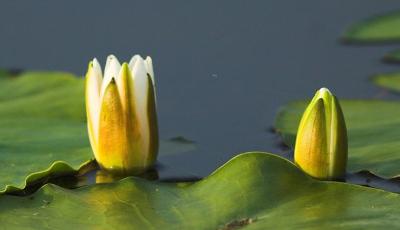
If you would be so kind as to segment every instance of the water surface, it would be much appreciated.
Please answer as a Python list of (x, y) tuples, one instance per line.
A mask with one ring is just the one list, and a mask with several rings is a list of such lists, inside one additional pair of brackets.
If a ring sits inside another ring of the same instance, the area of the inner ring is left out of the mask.
[(393, 97), (383, 94), (381, 90), (367, 81), (371, 74), (399, 69), (397, 65), (387, 65), (380, 62), (380, 58), (395, 46), (346, 46), (339, 43), (338, 39), (345, 27), (366, 17), (400, 8), (400, 1), (363, 0), (343, 1), (289, 1), (285, 0), (263, 1), (199, 1), (195, 3), (187, 1), (79, 1), (59, 2), (46, 0), (40, 1), (3, 1), (0, 10), (0, 68), (17, 68), (41, 70), (62, 70), (84, 75), (89, 59), (96, 57), (104, 63), (106, 56), (111, 53), (126, 61), (135, 53), (153, 56), (158, 87), (158, 101), (160, 132), (163, 139), (180, 135), (197, 142), (197, 150), (189, 153), (159, 158), (160, 163), (164, 166), (161, 175), (164, 179), (172, 176), (187, 177), (203, 177), (236, 154), (246, 151), (258, 150), (280, 153), (284, 151), (279, 145), (279, 138), (268, 130), (272, 125), (279, 107), (292, 100), (312, 97), (315, 90), (321, 87), (328, 87), (340, 98), (350, 98)]

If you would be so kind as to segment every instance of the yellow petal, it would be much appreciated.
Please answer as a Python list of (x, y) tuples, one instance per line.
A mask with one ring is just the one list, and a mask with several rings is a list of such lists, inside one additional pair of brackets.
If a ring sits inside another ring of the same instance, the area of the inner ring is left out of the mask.
[(155, 163), (157, 157), (159, 145), (158, 134), (158, 127), (157, 114), (155, 100), (155, 94), (152, 79), (149, 75), (148, 77), (148, 81), (149, 81), (148, 87), (147, 116), (149, 128), (149, 147), (148, 154), (146, 162), (147, 165), (151, 165)]
[(127, 63), (123, 63), (120, 70), (119, 75), (117, 79), (117, 83), (119, 94), (121, 99), (121, 103), (125, 113), (127, 112), (131, 112), (132, 106), (129, 107), (129, 103), (130, 104), (134, 103), (133, 84), (132, 76), (129, 67)]
[(332, 104), (331, 129), (331, 133), (329, 151), (331, 155), (330, 164), (331, 165), (330, 170), (330, 174), (332, 178), (339, 178), (343, 177), (346, 171), (348, 153), (347, 130), (343, 113), (340, 105), (336, 97), (333, 96)]
[(326, 178), (329, 174), (329, 165), (330, 157), (328, 153), (327, 142), (326, 121), (324, 103), (323, 99), (319, 98), (313, 105), (305, 116), (303, 116), (300, 123), (300, 127), (297, 133), (294, 158), (296, 164), (304, 171), (310, 175), (317, 178)]
[(143, 125), (139, 123), (136, 107), (136, 102), (134, 82), (132, 77), (131, 72), (127, 63), (123, 63), (120, 73), (119, 78), (119, 89), (123, 109), (126, 122), (126, 135), (128, 140), (127, 144), (127, 148), (128, 154), (126, 166), (125, 166), (129, 171), (134, 172), (140, 171), (144, 169), (143, 164), (144, 166), (143, 160), (144, 161), (143, 155), (146, 151), (143, 145), (143, 139), (145, 136), (141, 131), (141, 125)]
[(126, 127), (122, 105), (114, 77), (112, 78), (103, 95), (101, 105), (99, 125), (99, 132), (98, 155), (97, 161), (103, 168), (115, 171), (123, 171), (128, 161)]

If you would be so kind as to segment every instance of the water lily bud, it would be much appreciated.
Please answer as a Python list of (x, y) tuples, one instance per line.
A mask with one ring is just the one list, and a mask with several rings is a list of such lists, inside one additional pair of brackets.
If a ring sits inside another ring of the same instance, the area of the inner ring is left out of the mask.
[(103, 169), (120, 174), (125, 174), (140, 173), (155, 163), (158, 150), (158, 131), (156, 109), (154, 75), (151, 57), (148, 57), (144, 60), (141, 56), (136, 55), (131, 59), (130, 63), (123, 63), (121, 66), (116, 56), (110, 55), (107, 59), (103, 77), (102, 71), (100, 65), (96, 59), (90, 62), (86, 76), (86, 105), (88, 129), (89, 137), (94, 155), (98, 163)]
[(323, 180), (332, 180), (344, 178), (346, 172), (347, 156), (348, 147), (347, 142), (347, 132), (344, 118), (342, 110), (336, 97), (326, 88), (321, 88), (316, 94), (306, 109), (302, 117), (297, 133), (294, 156), (295, 163), (304, 171), (312, 177)]

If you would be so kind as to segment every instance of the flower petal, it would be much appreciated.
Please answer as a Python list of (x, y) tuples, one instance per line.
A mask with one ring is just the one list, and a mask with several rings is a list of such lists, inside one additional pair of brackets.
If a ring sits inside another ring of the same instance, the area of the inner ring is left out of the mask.
[(151, 82), (152, 82), (154, 98), (156, 106), (157, 106), (156, 86), (154, 74), (152, 59), (150, 56), (147, 56), (145, 60), (145, 61), (147, 72), (151, 78)]
[[(135, 107), (137, 123), (139, 126), (139, 130), (141, 138), (140, 139), (140, 145), (142, 149), (141, 153), (143, 159), (146, 159), (148, 154), (150, 143), (150, 135), (148, 115), (148, 109), (147, 111), (148, 103), (148, 94), (149, 84), (147, 72), (143, 58), (138, 58), (136, 61), (134, 66), (132, 70), (134, 94), (133, 98), (135, 98)], [(147, 167), (146, 162), (148, 161), (143, 161), (142, 167)]]
[(158, 123), (157, 118), (155, 93), (152, 81), (152, 78), (148, 76), (148, 80), (149, 82), (148, 86), (147, 115), (148, 122), (149, 128), (149, 146), (148, 155), (146, 159), (146, 164), (148, 165), (152, 165), (156, 160), (158, 152), (159, 144), (158, 135)]
[(152, 84), (155, 86), (154, 72), (153, 67), (152, 58), (149, 56), (147, 56), (145, 60), (145, 61), (147, 72), (151, 77), (152, 79)]
[(322, 98), (319, 98), (314, 104), (310, 105), (310, 110), (306, 113), (304, 115), (301, 120), (296, 139), (294, 159), (296, 164), (302, 169), (310, 175), (317, 178), (325, 178), (329, 177), (329, 164), (330, 158), (327, 146), (327, 132), (324, 102)]
[(332, 98), (332, 106), (331, 110), (333, 114), (331, 116), (331, 127), (329, 151), (330, 155), (330, 175), (334, 175), (340, 177), (346, 171), (348, 154), (348, 147), (347, 130), (343, 113), (340, 105), (336, 97), (334, 95)]
[(129, 110), (128, 105), (129, 103), (133, 103), (133, 82), (131, 72), (129, 68), (127, 63), (123, 63), (119, 73), (119, 75), (117, 79), (117, 84), (122, 106), (125, 112)]
[(132, 70), (134, 67), (137, 60), (141, 59), (143, 58), (139, 55), (134, 55), (131, 59), (129, 63), (129, 68)]
[(128, 160), (127, 157), (127, 148), (126, 125), (123, 110), (118, 91), (116, 83), (113, 77), (105, 90), (102, 101), (99, 123), (99, 132), (98, 155), (97, 160), (102, 167), (106, 169), (110, 169), (114, 171), (123, 171)]
[(88, 70), (86, 76), (85, 91), (85, 95), (87, 118), (88, 130), (90, 142), (93, 149), (95, 156), (97, 153), (97, 145), (98, 127), (100, 100), (100, 90), (102, 79), (102, 74), (100, 65), (96, 59), (93, 59), (89, 64)]
[(103, 84), (102, 82), (101, 91), (101, 96), (103, 95), (106, 88), (109, 84), (112, 78), (118, 78), (118, 76), (121, 66), (117, 58), (113, 55), (109, 55), (107, 58), (107, 61), (105, 66)]

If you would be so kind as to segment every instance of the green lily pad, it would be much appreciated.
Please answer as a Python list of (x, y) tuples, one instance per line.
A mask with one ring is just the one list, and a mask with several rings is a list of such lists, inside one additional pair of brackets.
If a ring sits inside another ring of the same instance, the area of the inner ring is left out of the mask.
[[(388, 178), (400, 176), (400, 103), (392, 101), (368, 100), (340, 100), (342, 106), (346, 121), (348, 131), (349, 147), (349, 152), (348, 171), (353, 172), (357, 172), (367, 170), (374, 174), (384, 178)], [(291, 103), (281, 109), (277, 117), (275, 124), (276, 129), (282, 136), (285, 143), (289, 146), (294, 147), (296, 133), (301, 116), (308, 102), (304, 101), (300, 101)]]
[(189, 184), (183, 184), (152, 182), (137, 178), (127, 178), (117, 183), (89, 186), (74, 190), (69, 190), (50, 184), (45, 185), (36, 193), (27, 197), (4, 195), (0, 197), (0, 221), (3, 227), (11, 229), (22, 229), (34, 227), (41, 229), (106, 229), (110, 228), (125, 229), (235, 229), (241, 227), (248, 229), (331, 229), (335, 228), (346, 229), (393, 229), (400, 228), (400, 222), (397, 221), (400, 214), (400, 195), (376, 189), (336, 182), (321, 182), (308, 177), (289, 161), (274, 155), (263, 153), (245, 153), (234, 158), (203, 180)]
[(399, 93), (400, 91), (400, 72), (394, 72), (392, 73), (387, 73), (375, 75), (372, 79), (373, 83), (377, 85), (388, 89), (395, 92)]
[(397, 11), (389, 13), (372, 17), (357, 23), (353, 25), (348, 29), (344, 32), (343, 38), (345, 41), (354, 42), (360, 42), (364, 43), (373, 42), (387, 42), (400, 41), (400, 11)]
[(180, 154), (184, 152), (187, 152), (192, 151), (196, 149), (196, 143), (193, 141), (185, 138), (181, 136), (176, 136), (178, 137), (173, 137), (166, 140), (161, 140), (160, 145), (160, 150), (161, 155), (165, 156), (170, 155)]
[[(84, 79), (68, 73), (56, 72), (26, 72), (16, 77), (9, 74), (5, 71), (0, 71), (0, 192), (12, 192), (23, 188), (28, 184), (33, 184), (50, 177), (73, 174), (90, 164), (93, 158), (87, 135), (85, 107), (84, 102)], [(160, 142), (160, 155), (189, 151), (194, 148), (194, 143), (181, 143), (171, 140)]]
[(25, 187), (27, 183), (31, 183), (47, 176), (54, 175), (63, 175), (72, 173), (93, 159), (86, 132), (83, 92), (83, 80), (67, 73), (55, 72), (27, 72), (18, 77), (2, 76), (0, 82), (0, 192), (9, 191)]
[(383, 59), (388, 62), (400, 62), (400, 50), (396, 49), (398, 50), (394, 50), (386, 54)]

